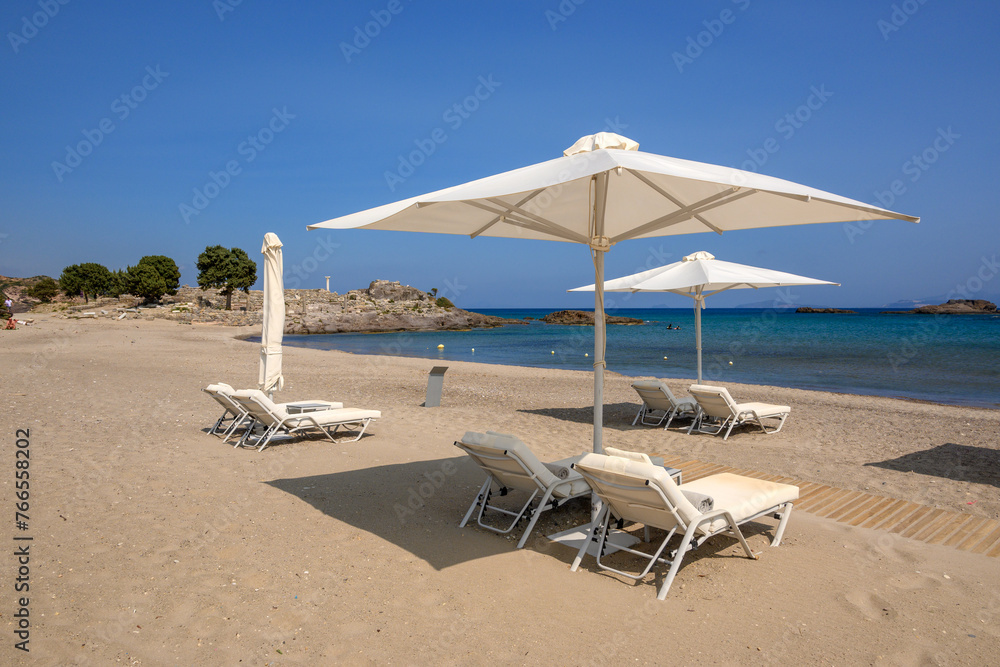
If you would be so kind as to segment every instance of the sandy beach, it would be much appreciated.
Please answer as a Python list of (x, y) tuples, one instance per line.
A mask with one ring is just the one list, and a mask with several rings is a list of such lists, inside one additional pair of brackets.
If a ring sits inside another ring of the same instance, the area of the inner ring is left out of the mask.
[[(469, 429), (517, 434), (545, 461), (590, 450), (592, 382), (591, 373), (449, 362), (441, 408), (422, 408), (430, 360), (367, 356), (285, 347), (283, 401), (321, 397), (384, 414), (358, 443), (336, 443), (309, 437), (263, 450), (235, 449), (207, 432), (221, 410), (200, 388), (219, 380), (242, 388), (256, 385), (258, 348), (235, 337), (260, 330), (142, 320), (68, 320), (44, 314), (33, 325), (0, 335), (5, 371), (0, 487), (8, 518), (6, 555), (0, 567), (0, 664), (282, 665), (287, 664), (599, 664), (608, 663), (975, 665), (1000, 663), (1000, 559), (794, 511), (781, 547), (767, 547), (777, 521), (749, 525), (746, 538), (762, 557), (749, 561), (732, 538), (718, 537), (687, 558), (666, 601), (654, 600), (664, 569), (636, 584), (600, 571), (589, 558), (578, 573), (568, 571), (574, 553), (543, 538), (587, 514), (585, 504), (549, 512), (525, 550), (515, 551), (514, 540), (458, 523), (484, 476), (452, 443)], [(792, 405), (788, 424), (774, 436), (739, 428), (729, 439), (630, 425), (639, 403), (628, 378), (609, 373), (606, 380), (605, 445), (761, 471), (976, 516), (1000, 519), (999, 411), (752, 385), (730, 385), (736, 398)], [(30, 525), (24, 532), (14, 528), (16, 430), (30, 430)], [(14, 593), (18, 569), (13, 537), (28, 535), (30, 542), (30, 593)], [(30, 654), (16, 649), (17, 599), (30, 597)], [(691, 379), (666, 379), (680, 396)]]

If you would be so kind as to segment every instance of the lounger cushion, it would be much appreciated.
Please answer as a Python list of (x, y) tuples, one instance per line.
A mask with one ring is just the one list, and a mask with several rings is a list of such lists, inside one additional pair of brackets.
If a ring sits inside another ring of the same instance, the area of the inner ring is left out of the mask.
[[(489, 431), (486, 433), (468, 432), (462, 437), (462, 442), (471, 445), (476, 445), (514, 453), (535, 475), (538, 480), (543, 486), (547, 487), (554, 483), (558, 483), (553, 492), (553, 496), (559, 498), (577, 495), (586, 491), (590, 487), (578, 472), (569, 469), (565, 478), (560, 478), (547, 468), (521, 440), (512, 435)], [(559, 467), (569, 468), (571, 464), (576, 462), (581, 457), (571, 457), (553, 463)], [(534, 489), (521, 489), (530, 491)]]
[(376, 419), (381, 417), (381, 411), (352, 408), (339, 408), (302, 413), (301, 415), (291, 415), (286, 423), (317, 420), (321, 424), (339, 423), (340, 422), (346, 423), (368, 419)]
[(614, 456), (647, 463), (659, 466), (663, 466), (663, 461), (662, 457), (653, 457), (641, 452), (633, 452), (612, 447), (604, 447), (604, 453), (609, 456)]
[(745, 403), (737, 404), (737, 409), (739, 413), (748, 412), (752, 412), (761, 417), (776, 415), (780, 415), (790, 413), (790, 407), (786, 406), (762, 403), (758, 402)]
[(793, 502), (799, 498), (799, 490), (797, 486), (783, 484), (727, 473), (722, 473), (705, 477), (679, 486), (683, 491), (692, 491), (710, 496), (714, 499), (715, 510), (728, 510), (736, 521), (740, 522), (765, 510), (787, 502)]

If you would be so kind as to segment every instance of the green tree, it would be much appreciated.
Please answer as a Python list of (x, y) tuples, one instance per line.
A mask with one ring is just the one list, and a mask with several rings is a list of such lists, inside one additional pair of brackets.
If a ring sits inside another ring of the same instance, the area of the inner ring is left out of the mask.
[(157, 301), (165, 294), (175, 294), (179, 285), (180, 273), (175, 262), (171, 258), (163, 256), (143, 256), (136, 266), (128, 267), (125, 279), (125, 291), (133, 295), (141, 297), (148, 301)]
[(52, 277), (43, 276), (40, 281), (30, 288), (27, 292), (28, 295), (39, 300), (44, 303), (49, 303), (59, 293), (59, 285)]
[(157, 270), (151, 265), (141, 263), (135, 266), (128, 267), (127, 274), (128, 293), (148, 301), (156, 301), (167, 292), (166, 282)]
[(139, 261), (139, 265), (148, 265), (157, 271), (164, 281), (166, 288), (165, 294), (174, 295), (179, 287), (180, 273), (178, 266), (171, 258), (164, 256), (144, 256)]
[(227, 298), (226, 309), (231, 311), (231, 298), (234, 291), (241, 290), (248, 294), (250, 287), (257, 281), (257, 266), (242, 249), (237, 248), (227, 249), (219, 245), (207, 247), (198, 257), (197, 266), (199, 273), (197, 280), (199, 287), (204, 290), (211, 288), (218, 288)]
[(124, 271), (120, 269), (112, 271), (110, 285), (107, 294), (114, 297), (120, 297), (121, 295), (129, 293), (129, 281), (128, 274)]
[(88, 304), (90, 296), (96, 297), (107, 292), (111, 286), (112, 278), (111, 272), (105, 266), (95, 263), (85, 263), (66, 267), (63, 271), (59, 281), (59, 286), (67, 296), (77, 296), (82, 293)]

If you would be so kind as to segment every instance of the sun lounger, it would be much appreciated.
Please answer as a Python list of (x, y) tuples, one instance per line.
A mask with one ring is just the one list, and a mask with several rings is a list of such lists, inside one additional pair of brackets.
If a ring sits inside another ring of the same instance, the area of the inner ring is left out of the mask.
[(242, 407), (231, 398), (235, 390), (230, 385), (223, 383), (209, 384), (203, 391), (208, 394), (224, 408), (224, 412), (210, 429), (208, 433), (217, 435), (225, 423), (229, 422), (222, 434), (225, 441), (245, 418), (247, 413)]
[[(675, 417), (694, 416), (697, 410), (697, 404), (691, 400), (678, 400), (664, 382), (657, 380), (643, 380), (634, 382), (632, 386), (642, 399), (643, 403), (632, 424), (640, 422), (644, 425), (658, 426), (666, 420), (664, 429), (668, 428)], [(663, 412), (656, 422), (654, 412)]]
[[(202, 390), (208, 394), (224, 408), (224, 412), (209, 431), (210, 434), (218, 435), (220, 427), (229, 422), (222, 434), (224, 443), (242, 426), (249, 428), (255, 421), (246, 409), (232, 397), (237, 392), (233, 387), (225, 383), (215, 383), (208, 386)], [(298, 406), (308, 406), (310, 410), (342, 408), (344, 404), (337, 402), (310, 399), (277, 405), (295, 410)]]
[[(261, 452), (276, 434), (281, 433), (292, 435), (300, 433), (320, 431), (335, 443), (333, 435), (341, 428), (352, 431), (357, 431), (357, 435), (350, 442), (359, 440), (372, 420), (382, 417), (380, 411), (351, 408), (337, 408), (293, 413), (289, 408), (295, 404), (275, 404), (260, 390), (241, 390), (233, 393), (232, 398), (247, 411), (248, 415), (265, 428), (253, 443)], [(236, 446), (244, 446), (249, 442), (254, 429), (248, 427)]]
[[(663, 468), (642, 462), (596, 454), (587, 454), (573, 467), (590, 485), (603, 503), (571, 568), (576, 571), (592, 540), (597, 540), (597, 563), (600, 568), (637, 580), (642, 579), (658, 563), (670, 563), (670, 568), (656, 598), (665, 598), (687, 551), (699, 546), (711, 537), (722, 534), (737, 538), (748, 558), (756, 559), (739, 528), (742, 524), (773, 513), (780, 519), (771, 543), (775, 548), (780, 544), (794, 501), (798, 499), (798, 487), (725, 473), (710, 476), (678, 486)], [(618, 570), (603, 563), (600, 556), (604, 551), (613, 520), (641, 524), (667, 531), (667, 535), (652, 555), (620, 545), (618, 549), (650, 560), (644, 570), (637, 575)], [(676, 534), (683, 535), (680, 544), (668, 559), (663, 553), (668, 543)]]
[[(748, 423), (758, 424), (765, 433), (775, 433), (781, 429), (790, 412), (789, 406), (753, 402), (737, 404), (725, 387), (694, 384), (689, 387), (689, 391), (698, 403), (698, 412), (688, 431), (689, 435), (694, 430), (703, 433), (717, 434), (726, 429), (724, 440), (728, 437), (735, 426)], [(776, 428), (768, 431), (762, 420), (771, 418), (780, 420)], [(705, 417), (713, 418), (714, 424), (705, 424)]]
[[(527, 513), (531, 519), (517, 545), (518, 549), (523, 548), (541, 513), (555, 508), (567, 500), (588, 495), (592, 492), (586, 481), (570, 467), (583, 455), (543, 464), (523, 442), (513, 436), (490, 432), (483, 433), (467, 432), (455, 445), (467, 453), (487, 474), (487, 479), (470, 506), (459, 527), (465, 527), (478, 506), (477, 523), (482, 527), (501, 534), (509, 534)], [(510, 489), (527, 493), (529, 497), (519, 511), (511, 511), (489, 503), (495, 489), (503, 497)], [(487, 509), (513, 518), (505, 529), (485, 524), (482, 519)], [(537, 505), (532, 508), (533, 501), (541, 493), (541, 497)]]

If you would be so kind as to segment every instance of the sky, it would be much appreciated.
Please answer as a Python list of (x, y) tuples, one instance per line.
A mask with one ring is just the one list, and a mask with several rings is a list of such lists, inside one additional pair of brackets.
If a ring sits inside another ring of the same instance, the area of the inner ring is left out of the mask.
[[(1000, 93), (1000, 5), (994, 2), (943, 2), (936, 0), (815, 2), (720, 0), (692, 3), (618, 3), (590, 0), (427, 2), (416, 0), (268, 3), (257, 0), (179, 0), (169, 3), (83, 2), (79, 0), (9, 0), (0, 7), (0, 125), (0, 275), (59, 275), (66, 265), (92, 261), (122, 269), (146, 255), (170, 255), (182, 270), (181, 284), (197, 285), (196, 256), (210, 245), (242, 248), (260, 264), (262, 235), (273, 231), (283, 240), (286, 287), (351, 289), (385, 278), (447, 294), (461, 307), (588, 307), (593, 296), (565, 291), (594, 281), (588, 249), (575, 244), (388, 232), (305, 230), (309, 224), (554, 158), (583, 135), (612, 130), (638, 141), (642, 151), (753, 170), (920, 217), (921, 223), (828, 224), (666, 237), (618, 243), (606, 257), (609, 279), (676, 260), (702, 249), (722, 259), (840, 282), (842, 287), (799, 288), (792, 297), (811, 305), (874, 307), (906, 299), (1000, 297), (997, 165)], [(773, 299), (773, 291), (720, 294), (712, 305), (731, 306)], [(684, 297), (647, 294), (631, 300), (637, 306), (689, 306)]]

